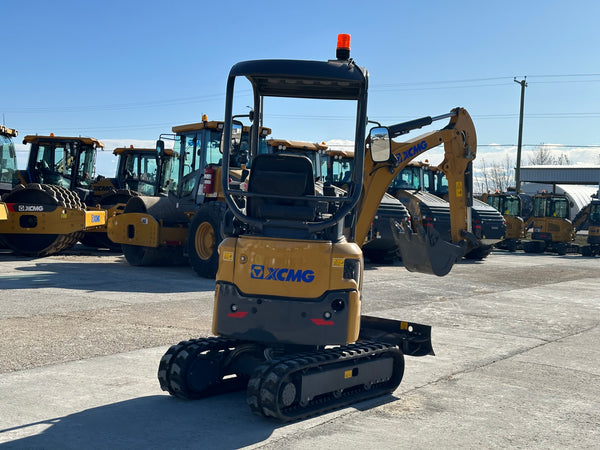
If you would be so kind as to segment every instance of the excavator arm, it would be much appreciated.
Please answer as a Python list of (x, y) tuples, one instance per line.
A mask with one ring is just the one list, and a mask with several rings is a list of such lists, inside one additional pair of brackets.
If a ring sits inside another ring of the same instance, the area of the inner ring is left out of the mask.
[[(436, 230), (418, 230), (417, 236), (404, 236), (410, 240), (424, 244), (431, 255), (423, 261), (407, 266), (406, 262), (413, 256), (423, 259), (423, 255), (415, 255), (420, 252), (418, 245), (406, 252), (401, 249), (404, 262), (409, 270), (433, 273), (440, 276), (447, 274), (457, 257), (462, 256), (474, 240), (469, 239), (471, 224), (470, 209), (472, 201), (472, 186), (471, 163), (476, 157), (476, 134), (474, 125), (467, 111), (462, 108), (455, 108), (448, 114), (436, 117), (426, 117), (388, 127), (390, 142), (391, 158), (384, 162), (375, 162), (370, 151), (365, 158), (363, 180), (363, 192), (359, 205), (359, 213), (357, 218), (356, 241), (363, 242), (383, 195), (393, 180), (408, 163), (425, 152), (440, 145), (444, 144), (444, 159), (440, 165), (448, 180), (452, 244), (438, 242), (442, 239), (434, 234)], [(410, 131), (450, 116), (450, 123), (444, 128), (421, 135), (404, 142), (396, 142), (392, 139)], [(436, 264), (426, 261), (441, 255), (435, 255), (436, 251), (447, 254), (441, 258), (445, 262)], [(405, 234), (410, 235), (411, 231), (405, 228)]]

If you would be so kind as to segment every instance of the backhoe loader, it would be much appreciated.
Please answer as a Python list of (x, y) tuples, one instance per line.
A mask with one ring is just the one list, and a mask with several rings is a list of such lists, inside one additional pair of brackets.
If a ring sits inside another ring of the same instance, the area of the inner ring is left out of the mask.
[[(312, 163), (306, 156), (287, 154), (258, 154), (258, 127), (253, 127), (250, 140), (252, 164), (246, 190), (241, 190), (226, 176), (221, 177), (222, 189), (233, 220), (224, 227), (228, 236), (220, 245), (212, 330), (218, 337), (187, 340), (171, 347), (159, 362), (158, 377), (162, 389), (179, 398), (193, 399), (245, 388), (250, 409), (257, 414), (282, 421), (295, 420), (345, 406), (354, 402), (394, 392), (403, 377), (405, 354), (419, 356), (433, 354), (429, 326), (361, 315), (360, 307), (364, 260), (358, 242), (363, 242), (386, 188), (405, 163), (426, 149), (443, 143), (446, 153), (444, 164), (450, 169), (453, 244), (438, 245), (433, 236), (417, 234), (407, 236), (401, 244), (404, 250), (418, 253), (408, 268), (432, 273), (445, 272), (470, 245), (463, 235), (469, 227), (469, 183), (464, 176), (476, 153), (475, 129), (467, 112), (459, 108), (441, 116), (424, 118), (390, 127), (373, 128), (366, 142), (368, 73), (349, 58), (349, 35), (340, 35), (336, 61), (260, 60), (240, 62), (231, 68), (227, 84), (225, 107), (223, 173), (230, 174), (230, 143), (241, 136), (241, 125), (234, 120), (233, 108), (244, 108), (247, 100), (233, 100), (236, 88), (245, 92), (244, 78), (250, 83), (254, 99), (255, 120), (260, 121), (268, 110), (280, 115), (282, 105), (311, 105), (322, 114), (329, 106), (345, 116), (354, 111), (352, 123), (355, 165), (347, 191), (341, 196), (326, 188), (321, 196), (316, 192)], [(401, 144), (393, 143), (392, 138), (443, 118), (451, 119), (446, 127)], [(446, 266), (426, 262), (433, 251)]]
[[(157, 182), (159, 192), (154, 196), (137, 196), (128, 201), (122, 214), (108, 218), (108, 236), (113, 242), (121, 244), (124, 255), (130, 265), (138, 266), (175, 265), (191, 265), (198, 275), (209, 278), (215, 278), (218, 264), (217, 248), (222, 238), (221, 223), (227, 210), (220, 184), (222, 154), (220, 148), (223, 122), (211, 121), (204, 117), (200, 123), (172, 127), (173, 135), (162, 136), (157, 142), (157, 151), (163, 161)], [(230, 156), (237, 169), (233, 175), (239, 183), (246, 173), (248, 127), (245, 127), (241, 138)], [(260, 128), (261, 152), (266, 152), (265, 140), (271, 129)], [(164, 139), (174, 139), (174, 150), (165, 149)], [(169, 151), (172, 156), (165, 162)]]
[(106, 212), (100, 208), (96, 207), (91, 187), (97, 148), (103, 147), (102, 143), (94, 138), (80, 137), (60, 137), (52, 134), (48, 136), (32, 135), (25, 136), (23, 143), (31, 145), (27, 169), (18, 172), (19, 184), (2, 198), (9, 210), (8, 219), (0, 224), (0, 235), (5, 243), (17, 253), (32, 256), (47, 256), (69, 248), (84, 236), (84, 231), (105, 225)]

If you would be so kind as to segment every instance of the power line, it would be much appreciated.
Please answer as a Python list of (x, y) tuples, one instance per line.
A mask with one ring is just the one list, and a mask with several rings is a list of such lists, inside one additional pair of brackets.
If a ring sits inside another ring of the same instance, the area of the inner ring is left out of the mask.
[[(189, 96), (164, 100), (158, 100), (142, 102), (134, 102), (113, 104), (52, 106), (10, 107), (3, 109), (7, 113), (67, 113), (91, 111), (106, 111), (138, 109), (173, 106), (198, 103), (208, 101), (220, 100), (224, 99), (224, 93), (213, 93), (200, 96)], [(501, 86), (510, 84), (514, 77), (508, 76), (473, 78), (450, 80), (441, 80), (395, 83), (373, 84), (371, 90), (375, 92), (432, 90), (450, 89), (458, 89)], [(574, 74), (549, 74), (531, 75), (528, 79), (543, 78), (573, 78), (600, 77), (600, 73), (578, 73)], [(564, 80), (530, 81), (539, 84), (570, 83), (598, 83), (600, 79), (591, 80)], [(238, 92), (242, 94), (251, 93), (249, 89)], [(504, 81), (501, 83), (487, 83), (491, 81)]]
[[(3, 108), (4, 113), (44, 113), (48, 112), (57, 113), (67, 113), (87, 111), (106, 111), (150, 108), (199, 103), (205, 101), (224, 100), (226, 94), (220, 93), (218, 94), (209, 94), (201, 96), (186, 97), (163, 100), (114, 104), (95, 105), (45, 106), (40, 106), (13, 108)], [(251, 92), (251, 89), (238, 91), (241, 95)]]
[[(598, 145), (587, 145), (565, 144), (552, 144), (540, 143), (538, 144), (522, 144), (523, 147), (533, 147), (546, 146), (551, 147), (572, 148), (600, 148), (600, 144)], [(478, 142), (477, 147), (513, 147), (518, 144), (479, 144)]]

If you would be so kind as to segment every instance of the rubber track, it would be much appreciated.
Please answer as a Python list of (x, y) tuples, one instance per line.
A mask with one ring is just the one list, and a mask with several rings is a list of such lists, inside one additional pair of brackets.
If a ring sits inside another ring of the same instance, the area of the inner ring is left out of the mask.
[[(403, 356), (398, 347), (382, 343), (367, 341), (312, 353), (295, 355), (289, 358), (271, 361), (261, 365), (255, 371), (248, 383), (247, 394), (247, 401), (252, 411), (256, 414), (285, 422), (299, 419), (336, 409), (361, 401), (393, 392), (400, 383), (403, 373)], [(318, 370), (326, 365), (345, 363), (351, 369), (356, 362), (392, 355), (397, 362), (399, 357), (401, 364), (398, 372), (389, 380), (366, 387), (362, 385), (350, 388), (340, 392), (321, 395), (302, 406), (297, 400), (287, 408), (280, 404), (280, 396), (284, 382), (291, 379), (293, 375)]]
[(244, 387), (232, 382), (221, 382), (214, 385), (209, 389), (201, 391), (194, 391), (189, 388), (186, 377), (191, 365), (198, 356), (204, 353), (223, 351), (234, 348), (242, 343), (242, 341), (232, 339), (217, 337), (210, 337), (183, 341), (170, 347), (160, 360), (158, 372), (158, 379), (162, 390), (167, 391), (172, 395), (184, 399), (195, 399), (220, 394), (237, 390)]

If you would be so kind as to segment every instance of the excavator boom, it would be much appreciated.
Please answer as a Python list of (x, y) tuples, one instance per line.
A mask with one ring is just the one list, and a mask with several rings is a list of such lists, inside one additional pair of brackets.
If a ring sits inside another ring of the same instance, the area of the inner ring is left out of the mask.
[(455, 108), (448, 114), (433, 118), (427, 117), (388, 127), (390, 139), (408, 133), (411, 128), (419, 128), (441, 119), (450, 117), (450, 122), (445, 128), (415, 137), (405, 142), (391, 141), (392, 160), (384, 163), (375, 163), (371, 158), (365, 157), (363, 181), (363, 194), (358, 207), (360, 212), (357, 221), (356, 242), (362, 242), (376, 213), (377, 207), (388, 187), (398, 173), (412, 161), (425, 152), (439, 145), (444, 144), (444, 159), (440, 165), (448, 180), (452, 244), (445, 242), (432, 230), (418, 229), (416, 234), (406, 227), (395, 226), (397, 241), (407, 270), (431, 273), (441, 276), (447, 274), (458, 257), (462, 256), (470, 246), (477, 245), (471, 234), (472, 181), (471, 164), (476, 154), (476, 134), (474, 125), (467, 111), (462, 108)]

